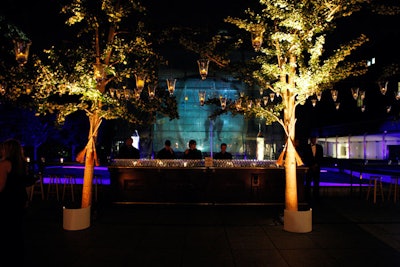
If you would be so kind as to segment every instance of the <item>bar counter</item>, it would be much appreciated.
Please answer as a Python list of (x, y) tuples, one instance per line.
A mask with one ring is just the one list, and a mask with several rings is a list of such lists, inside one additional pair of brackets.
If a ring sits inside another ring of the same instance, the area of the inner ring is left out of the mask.
[[(284, 203), (285, 181), (285, 171), (283, 167), (276, 166), (275, 161), (237, 160), (148, 160), (118, 159), (113, 161), (108, 168), (115, 202), (127, 203), (131, 202), (162, 203), (278, 203)], [(297, 167), (297, 174), (298, 200), (303, 202), (303, 183), (307, 167)]]

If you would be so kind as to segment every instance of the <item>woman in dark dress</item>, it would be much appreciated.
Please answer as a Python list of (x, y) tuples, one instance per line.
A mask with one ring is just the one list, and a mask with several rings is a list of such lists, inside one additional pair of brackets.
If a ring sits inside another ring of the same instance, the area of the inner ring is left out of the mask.
[(7, 266), (7, 264), (14, 266), (20, 266), (23, 262), (24, 247), (23, 230), (23, 222), (25, 210), (28, 198), (25, 186), (27, 175), (27, 171), (26, 160), (23, 153), (23, 149), (18, 141), (14, 139), (10, 139), (1, 144), (0, 179), (0, 232), (3, 256), (1, 260), (1, 266)]

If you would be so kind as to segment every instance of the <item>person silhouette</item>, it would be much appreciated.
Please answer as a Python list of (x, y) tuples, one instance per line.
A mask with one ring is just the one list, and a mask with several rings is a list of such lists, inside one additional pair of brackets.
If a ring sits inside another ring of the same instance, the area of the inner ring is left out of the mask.
[(313, 199), (315, 202), (319, 201), (320, 195), (319, 189), (320, 187), (320, 173), (321, 163), (323, 159), (323, 147), (319, 144), (317, 144), (317, 138), (314, 136), (310, 137), (310, 141), (309, 145), (305, 147), (304, 152), (304, 162), (307, 167), (308, 165), (308, 170), (306, 174), (305, 196), (307, 201), (311, 201), (311, 183), (313, 183)]
[(163, 148), (157, 153), (156, 158), (159, 159), (176, 159), (176, 156), (174, 151), (171, 147), (171, 142), (170, 140), (166, 140), (164, 144), (164, 148)]
[(203, 159), (202, 152), (196, 148), (197, 143), (196, 142), (195, 140), (190, 140), (189, 143), (189, 148), (185, 150), (183, 157), (185, 159)]
[(140, 151), (136, 148), (133, 145), (133, 141), (132, 137), (128, 137), (127, 139), (126, 137), (125, 143), (121, 146), (118, 154), (118, 158), (123, 159), (140, 159)]
[(232, 154), (226, 151), (227, 147), (227, 144), (226, 143), (222, 143), (220, 146), (220, 152), (219, 152), (214, 155), (214, 159), (232, 159)]

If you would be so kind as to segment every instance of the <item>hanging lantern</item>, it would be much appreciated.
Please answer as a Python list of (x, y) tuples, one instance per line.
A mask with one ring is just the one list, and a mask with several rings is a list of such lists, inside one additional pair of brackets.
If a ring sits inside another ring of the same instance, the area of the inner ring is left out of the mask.
[(152, 86), (150, 85), (149, 84), (148, 89), (149, 98), (152, 99), (155, 97), (156, 87), (158, 86), (154, 85)]
[(250, 109), (252, 108), (253, 102), (252, 100), (247, 100), (246, 103), (247, 108)]
[(121, 90), (120, 89), (116, 89), (115, 94), (117, 98), (117, 99), (121, 99)]
[(203, 106), (205, 102), (206, 91), (199, 91), (198, 96), (199, 94), (199, 101), (201, 106)]
[(388, 83), (387, 81), (385, 82), (380, 82), (378, 83), (380, 88), (380, 91), (382, 95), (385, 95), (387, 91), (387, 87)]
[(167, 81), (167, 87), (170, 94), (171, 97), (174, 93), (176, 84), (176, 79), (172, 78), (169, 78), (165, 81)]
[(338, 101), (337, 100), (338, 94), (338, 90), (336, 90), (332, 89), (331, 91), (331, 95), (334, 102)]
[(243, 99), (237, 99), (235, 105), (237, 111), (240, 111), (242, 107), (241, 108), (242, 100)]
[(269, 98), (271, 103), (274, 102), (275, 97), (275, 93), (273, 92), (269, 94), (271, 96)]
[(125, 100), (127, 100), (131, 99), (131, 98), (133, 94), (132, 90), (130, 89), (128, 89), (124, 88), (123, 90), (123, 94), (121, 95), (123, 95)]
[(366, 99), (365, 98), (366, 93), (365, 90), (360, 90), (359, 92), (359, 96), (361, 99), (362, 100)]
[(6, 94), (6, 90), (7, 84), (5, 82), (1, 82), (0, 85), (0, 93), (1, 95), (5, 95)]
[(263, 35), (265, 31), (264, 27), (260, 26), (262, 25), (257, 25), (251, 32), (251, 37), (252, 45), (256, 52), (258, 52), (260, 49), (262, 45), (263, 41)]
[(143, 91), (136, 89), (138, 88), (134, 89), (134, 95), (136, 100), (139, 100), (141, 95), (141, 92)]
[(261, 107), (261, 100), (262, 99), (258, 98), (256, 100), (255, 98), (255, 103), (256, 107)]
[(203, 81), (204, 80), (205, 80), (208, 74), (209, 62), (209, 60), (207, 59), (201, 59), (197, 60), (200, 75)]
[(137, 73), (136, 75), (135, 73), (136, 83), (136, 88), (139, 92), (139, 94), (141, 93), (144, 87), (145, 83), (146, 75), (142, 73)]
[(322, 92), (320, 91), (318, 92), (316, 92), (316, 96), (318, 101), (321, 101), (322, 96)]
[(316, 98), (312, 98), (311, 101), (313, 107), (315, 107), (317, 103), (318, 100)]
[(33, 88), (33, 85), (28, 83), (26, 83), (25, 86), (25, 91), (27, 95), (28, 93), (28, 95), (32, 92)]
[(223, 110), (225, 110), (226, 106), (227, 98), (225, 97), (220, 97), (220, 102), (222, 111)]
[(94, 77), (97, 82), (101, 81), (102, 80), (105, 78), (105, 66), (107, 65), (99, 63), (95, 63), (93, 66), (94, 70)]
[(113, 88), (111, 88), (110, 87), (109, 92), (110, 95), (113, 99), (115, 95), (115, 93), (117, 89)]
[(397, 99), (395, 100), (400, 100), (400, 82), (398, 82), (398, 90), (395, 97)]
[(263, 99), (264, 106), (266, 106), (268, 103), (269, 97), (268, 96), (264, 96)]
[(16, 60), (19, 64), (21, 66), (25, 65), (27, 63), (29, 54), (29, 51), (31, 43), (30, 41), (22, 40), (14, 40), (14, 48), (15, 52)]
[(359, 88), (351, 88), (352, 95), (354, 100), (357, 100), (359, 95)]

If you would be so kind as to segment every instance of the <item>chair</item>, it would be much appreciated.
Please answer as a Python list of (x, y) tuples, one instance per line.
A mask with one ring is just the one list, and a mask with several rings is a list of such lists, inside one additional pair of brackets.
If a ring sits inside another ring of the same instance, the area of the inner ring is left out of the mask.
[(94, 184), (94, 194), (95, 202), (99, 201), (98, 200), (98, 187), (99, 183), (101, 185), (103, 184), (102, 177), (101, 175), (95, 175), (94, 178), (93, 182)]
[(76, 183), (76, 177), (73, 175), (65, 175), (63, 181), (63, 188), (62, 201), (64, 201), (65, 200), (66, 192), (69, 188), (69, 190), (71, 197), (72, 202), (76, 201), (75, 200), (74, 191), (74, 186)]
[(397, 202), (398, 194), (398, 184), (399, 176), (392, 176), (391, 178), (391, 182), (389, 188), (388, 197), (388, 201), (390, 201), (392, 190), (393, 192), (393, 200), (395, 204)]
[(40, 193), (41, 195), (41, 199), (44, 200), (45, 198), (43, 183), (43, 177), (42, 173), (38, 173), (37, 176), (39, 179), (35, 181), (35, 183), (30, 187), (29, 200), (31, 203), (33, 199), (33, 195), (36, 194)]
[(367, 200), (369, 199), (370, 191), (371, 191), (371, 187), (373, 187), (373, 202), (375, 205), (378, 192), (378, 185), (379, 187), (379, 194), (381, 195), (382, 201), (383, 203), (384, 199), (383, 186), (382, 181), (382, 177), (380, 176), (370, 176), (369, 180), (369, 184), (367, 194)]
[(49, 180), (47, 194), (47, 200), (49, 200), (50, 195), (55, 194), (56, 194), (57, 201), (59, 201), (59, 187), (60, 179), (59, 175), (54, 174), (50, 174), (49, 176)]

